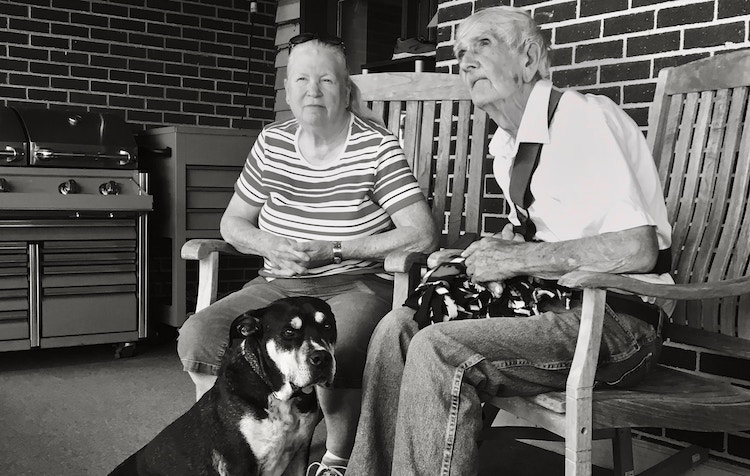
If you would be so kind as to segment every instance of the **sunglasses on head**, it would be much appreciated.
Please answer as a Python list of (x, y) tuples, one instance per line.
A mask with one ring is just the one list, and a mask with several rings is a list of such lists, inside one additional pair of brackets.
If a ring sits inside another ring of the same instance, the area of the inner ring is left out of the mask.
[(343, 50), (345, 50), (344, 40), (337, 36), (313, 33), (302, 33), (291, 38), (288, 43), (290, 50), (299, 45), (310, 41), (315, 40), (327, 45), (339, 47)]

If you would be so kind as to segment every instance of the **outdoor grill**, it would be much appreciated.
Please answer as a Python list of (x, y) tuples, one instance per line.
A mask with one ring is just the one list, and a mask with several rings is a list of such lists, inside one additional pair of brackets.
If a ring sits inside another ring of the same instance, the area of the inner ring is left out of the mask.
[(138, 170), (138, 149), (133, 135), (125, 122), (117, 115), (44, 109), (0, 108), (0, 351), (104, 343), (128, 343), (147, 336), (147, 238), (147, 214), (152, 208), (147, 175)]

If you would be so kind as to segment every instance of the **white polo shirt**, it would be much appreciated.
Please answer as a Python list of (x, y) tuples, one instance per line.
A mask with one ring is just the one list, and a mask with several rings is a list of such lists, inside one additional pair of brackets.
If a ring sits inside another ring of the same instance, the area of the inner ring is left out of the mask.
[[(536, 83), (530, 95), (515, 139), (499, 127), (489, 145), (489, 152), (494, 156), (493, 169), (495, 178), (511, 205), (510, 221), (519, 224), (509, 191), (510, 171), (520, 142), (544, 143), (538, 166), (533, 174), (530, 188), (535, 200), (528, 209), (530, 218), (536, 227), (535, 239), (551, 242), (575, 239), (647, 225), (655, 226), (660, 250), (671, 245), (671, 231), (657, 170), (643, 135), (634, 121), (607, 97), (567, 90), (561, 98), (551, 124), (547, 125), (548, 104), (552, 83), (545, 79)], [(633, 276), (652, 282), (673, 283), (670, 274)]]

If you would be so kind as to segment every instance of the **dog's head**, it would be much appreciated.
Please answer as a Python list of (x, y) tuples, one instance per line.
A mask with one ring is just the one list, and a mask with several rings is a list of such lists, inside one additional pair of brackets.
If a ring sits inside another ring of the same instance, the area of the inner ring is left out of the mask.
[[(257, 350), (266, 365), (272, 367), (269, 372), (278, 372), (282, 386), (274, 392), (279, 399), (288, 399), (299, 390), (309, 393), (315, 384), (330, 385), (334, 378), (336, 367), (334, 348), (337, 336), (335, 320), (329, 305), (321, 299), (310, 297), (294, 297), (281, 299), (264, 308), (246, 312), (235, 320), (232, 326), (232, 336), (244, 339), (243, 346), (257, 346)], [(269, 377), (273, 383), (279, 378)]]

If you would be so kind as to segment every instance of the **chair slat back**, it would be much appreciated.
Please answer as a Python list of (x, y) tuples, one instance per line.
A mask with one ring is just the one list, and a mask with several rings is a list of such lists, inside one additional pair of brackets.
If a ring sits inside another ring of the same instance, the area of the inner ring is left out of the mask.
[(383, 117), (386, 127), (399, 138), (410, 166), (432, 209), (433, 215), (443, 233), (442, 247), (452, 243), (463, 233), (481, 233), (482, 221), (480, 206), (483, 190), (482, 178), (487, 151), (488, 120), (486, 114), (472, 104), (468, 90), (457, 75), (437, 73), (374, 73), (352, 76), (363, 97), (374, 112)]
[[(739, 51), (709, 58), (683, 66), (662, 70), (659, 75), (654, 104), (650, 115), (648, 137), (664, 188), (670, 220), (674, 227), (672, 245), (675, 281), (679, 283), (697, 283), (720, 279), (731, 279), (747, 275), (750, 264), (750, 214), (746, 208), (750, 191), (750, 109), (748, 103), (750, 84), (750, 51)], [(681, 302), (673, 315), (673, 322), (695, 328), (750, 340), (750, 297)]]

